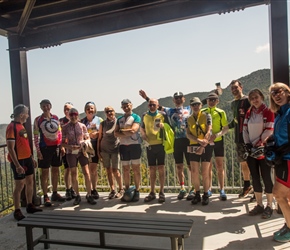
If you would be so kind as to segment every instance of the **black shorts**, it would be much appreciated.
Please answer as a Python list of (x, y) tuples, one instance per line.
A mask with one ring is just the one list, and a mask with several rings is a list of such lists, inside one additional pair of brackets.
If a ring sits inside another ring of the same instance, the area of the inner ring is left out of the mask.
[(136, 160), (141, 158), (141, 145), (139, 144), (132, 144), (130, 145), (120, 145), (119, 149), (120, 155), (120, 157), (121, 161), (125, 161)]
[(184, 156), (185, 158), (188, 166), (190, 164), (189, 159), (189, 153), (187, 152), (187, 148), (190, 144), (188, 139), (186, 138), (177, 138), (179, 139), (175, 139), (174, 144), (174, 155), (175, 163), (178, 164), (182, 164), (184, 160)]
[(95, 152), (95, 156), (91, 158), (91, 162), (94, 163), (98, 163), (99, 162), (99, 158), (97, 152), (97, 145), (98, 141), (96, 140), (91, 140), (91, 143)]
[(16, 171), (16, 167), (12, 161), (11, 163), (11, 168), (13, 172), (14, 180), (20, 180), (25, 179), (25, 176), (28, 176), (33, 174), (34, 172), (34, 164), (31, 156), (30, 158), (22, 159), (23, 160), (18, 160), (19, 164), (24, 168), (25, 172), (25, 174), (18, 174)]
[(289, 188), (290, 188), (290, 160), (283, 160), (281, 164), (278, 165), (278, 164), (275, 165), (276, 181), (280, 183)]
[(62, 164), (62, 158), (61, 153), (60, 146), (48, 146), (46, 147), (41, 147), (40, 150), (42, 154), (43, 158), (42, 160), (39, 160), (38, 165), (39, 168), (49, 168), (50, 166), (57, 167), (61, 166)]
[(151, 166), (155, 166), (164, 165), (165, 163), (165, 154), (164, 147), (162, 144), (158, 144), (156, 145), (152, 145), (148, 147), (147, 148), (147, 153), (148, 165)]
[(200, 162), (210, 162), (210, 160), (211, 160), (214, 147), (213, 145), (207, 145), (205, 148), (205, 150), (203, 154), (199, 155), (198, 155), (194, 153), (189, 153), (190, 157), (190, 161), (198, 162), (202, 161)]
[(224, 157), (224, 143), (222, 139), (221, 141), (215, 142), (213, 148), (214, 156), (217, 157)]
[(62, 164), (63, 164), (65, 169), (69, 168), (69, 166), (67, 162), (66, 155), (65, 153), (62, 158)]

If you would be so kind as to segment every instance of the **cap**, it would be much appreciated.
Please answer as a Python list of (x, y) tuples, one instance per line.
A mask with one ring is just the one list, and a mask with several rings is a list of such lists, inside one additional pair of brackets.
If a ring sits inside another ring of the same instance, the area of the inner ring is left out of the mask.
[(46, 103), (46, 104), (50, 104), (51, 106), (51, 102), (47, 99), (43, 99), (40, 103), (40, 105)]
[(219, 98), (217, 94), (213, 92), (209, 94), (207, 98), (208, 99), (212, 98), (213, 99), (218, 99)]
[(121, 105), (128, 104), (132, 102), (128, 99), (123, 99), (121, 103)]
[(197, 104), (195, 103), (200, 103), (201, 105), (201, 102), (199, 98), (197, 97), (192, 97), (194, 98), (190, 99), (190, 105)]
[(184, 96), (182, 92), (178, 92), (174, 93), (173, 97), (179, 97), (180, 95), (180, 97)]

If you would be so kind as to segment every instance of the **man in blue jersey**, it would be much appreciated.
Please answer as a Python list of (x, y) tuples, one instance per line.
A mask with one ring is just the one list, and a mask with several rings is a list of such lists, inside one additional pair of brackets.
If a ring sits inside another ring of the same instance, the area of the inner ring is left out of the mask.
[[(184, 185), (184, 167), (183, 160), (185, 156), (186, 162), (189, 167), (189, 155), (187, 152), (187, 148), (189, 145), (189, 141), (186, 135), (186, 120), (190, 114), (190, 106), (183, 106), (185, 102), (185, 98), (182, 92), (176, 92), (173, 96), (173, 103), (175, 104), (175, 108), (170, 108), (159, 105), (158, 109), (164, 111), (168, 118), (170, 125), (173, 130), (175, 135), (174, 150), (174, 157), (176, 165), (178, 178), (181, 187), (180, 191), (178, 195), (178, 199), (183, 199), (186, 195), (186, 191)], [(144, 98), (147, 101), (151, 100), (143, 89), (139, 91), (140, 96)]]

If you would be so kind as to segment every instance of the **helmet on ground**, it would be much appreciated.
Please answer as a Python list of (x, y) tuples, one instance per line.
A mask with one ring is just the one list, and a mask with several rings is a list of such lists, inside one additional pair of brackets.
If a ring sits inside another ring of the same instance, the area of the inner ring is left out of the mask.
[(122, 199), (123, 200), (127, 202), (131, 202), (134, 196), (136, 188), (134, 187), (136, 186), (131, 186), (133, 187), (130, 187), (125, 191), (123, 196)]

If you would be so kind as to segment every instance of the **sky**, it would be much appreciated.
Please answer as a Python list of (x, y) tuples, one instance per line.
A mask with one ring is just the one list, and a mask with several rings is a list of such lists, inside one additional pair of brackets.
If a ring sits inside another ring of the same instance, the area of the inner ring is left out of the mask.
[[(113, 106), (117, 112), (121, 112), (121, 101), (126, 98), (131, 99), (134, 108), (145, 102), (138, 94), (140, 89), (144, 89), (150, 97), (159, 98), (171, 96), (179, 90), (185, 94), (202, 91), (209, 91), (215, 88), (215, 83), (219, 81), (224, 89), (232, 80), (242, 77), (260, 69), (270, 68), (268, 5), (263, 5), (255, 7), (248, 8), (243, 11), (212, 15), (159, 25), (63, 44), (57, 47), (31, 50), (27, 52), (31, 115), (32, 119), (41, 114), (39, 104), (42, 99), (49, 99), (52, 104), (52, 113), (63, 118), (63, 104), (68, 101), (72, 102), (79, 112), (83, 112), (85, 102), (94, 101), (98, 110), (103, 110), (105, 106)], [(13, 111), (8, 46), (8, 41), (6, 37), (0, 36), (0, 103), (1, 109), (0, 124), (10, 122), (10, 116)]]

